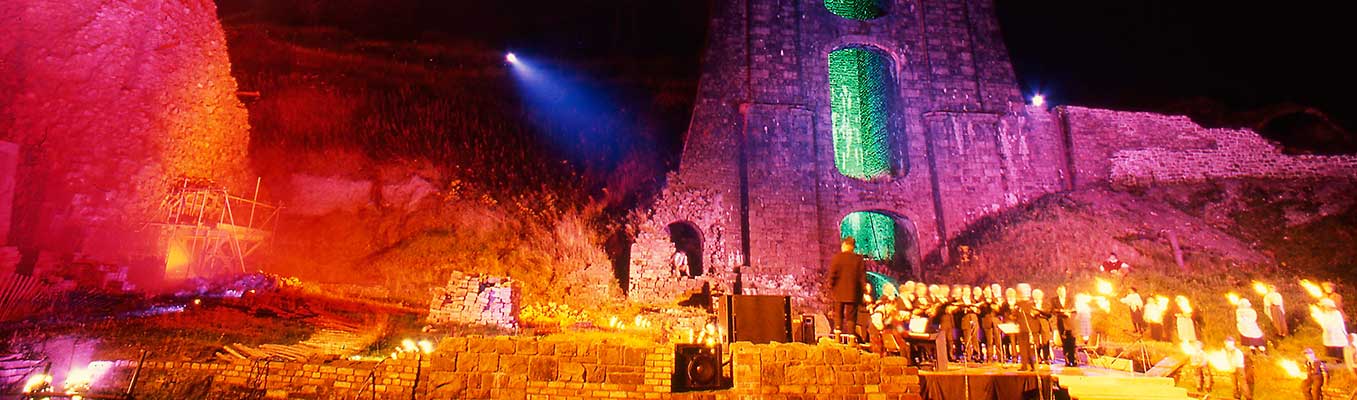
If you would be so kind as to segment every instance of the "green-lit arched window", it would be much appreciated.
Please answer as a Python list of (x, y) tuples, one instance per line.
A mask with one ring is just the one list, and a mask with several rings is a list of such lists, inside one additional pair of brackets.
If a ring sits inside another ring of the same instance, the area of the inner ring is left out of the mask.
[(848, 214), (841, 222), (840, 227), (841, 238), (852, 236), (856, 243), (856, 253), (873, 260), (890, 260), (896, 253), (896, 228), (894, 219), (887, 215), (874, 212), (860, 211)]
[(891, 171), (889, 121), (889, 104), (891, 81), (891, 59), (880, 50), (863, 47), (848, 47), (831, 52), (828, 57), (829, 79), (835, 163), (839, 172), (846, 176), (863, 180), (869, 180), (888, 175)]
[(859, 20), (867, 20), (879, 17), (885, 14), (885, 10), (881, 3), (881, 0), (824, 0), (824, 4), (827, 9), (834, 14), (844, 18)]

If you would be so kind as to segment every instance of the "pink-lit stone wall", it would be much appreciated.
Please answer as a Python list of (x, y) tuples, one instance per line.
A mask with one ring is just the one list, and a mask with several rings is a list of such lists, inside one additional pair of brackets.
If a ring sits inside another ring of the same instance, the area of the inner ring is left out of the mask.
[(71, 1), (17, 0), (0, 2), (0, 139), (19, 145), (12, 226), (8, 242), (27, 254), (42, 251), (106, 262), (121, 262), (146, 250), (151, 230), (141, 230), (170, 188), (192, 179), (243, 192), (251, 181), (246, 161), (249, 136), (245, 109), (236, 97), (237, 86), (231, 75), (225, 40), (212, 0), (79, 0)]

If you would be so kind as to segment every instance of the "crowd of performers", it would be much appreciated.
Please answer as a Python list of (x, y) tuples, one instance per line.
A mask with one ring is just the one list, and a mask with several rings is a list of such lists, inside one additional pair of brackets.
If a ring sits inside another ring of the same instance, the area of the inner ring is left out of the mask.
[[(1222, 349), (1207, 353), (1201, 335), (1202, 319), (1185, 296), (1142, 295), (1133, 287), (1110, 297), (1113, 288), (1099, 288), (1100, 295), (1071, 294), (1065, 286), (1057, 286), (1051, 294), (1024, 283), (1006, 288), (997, 283), (986, 286), (932, 284), (909, 281), (897, 286), (887, 283), (874, 288), (843, 283), (852, 280), (854, 257), (847, 255), (832, 260), (830, 281), (840, 307), (832, 311), (837, 318), (834, 330), (867, 339), (874, 351), (897, 351), (919, 364), (940, 356), (956, 362), (1018, 364), (1020, 372), (1034, 370), (1038, 364), (1061, 362), (1067, 366), (1077, 366), (1076, 351), (1095, 336), (1092, 321), (1095, 307), (1110, 313), (1112, 300), (1118, 302), (1118, 312), (1128, 312), (1132, 331), (1145, 340), (1179, 343), (1189, 359), (1185, 376), (1194, 376), (1200, 390), (1211, 391), (1213, 370), (1232, 373), (1236, 398), (1252, 398), (1254, 356), (1268, 351), (1268, 340), (1252, 302), (1232, 292), (1226, 296), (1234, 306), (1235, 334), (1224, 341)], [(1306, 398), (1316, 398), (1330, 375), (1325, 360), (1345, 364), (1350, 372), (1357, 376), (1357, 333), (1348, 334), (1341, 299), (1331, 283), (1315, 284), (1301, 281), (1314, 300), (1308, 314), (1322, 330), (1323, 355), (1307, 349), (1292, 375), (1304, 379)], [(1291, 334), (1285, 302), (1275, 286), (1254, 282), (1254, 286), (1274, 340)], [(844, 296), (855, 290), (870, 323), (859, 327), (858, 304)], [(908, 340), (940, 336), (942, 348), (933, 349), (921, 340)], [(1102, 270), (1116, 277), (1125, 272), (1125, 264), (1117, 261), (1118, 268)], [(851, 237), (843, 242), (845, 254), (854, 250)]]

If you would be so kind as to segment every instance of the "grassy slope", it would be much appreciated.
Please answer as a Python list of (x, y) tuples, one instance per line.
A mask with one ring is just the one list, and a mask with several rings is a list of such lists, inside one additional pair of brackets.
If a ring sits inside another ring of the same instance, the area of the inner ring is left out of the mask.
[[(1256, 307), (1262, 301), (1247, 288), (1253, 279), (1277, 284), (1288, 302), (1288, 313), (1296, 334), (1274, 344), (1276, 348), (1260, 359), (1257, 380), (1259, 398), (1299, 398), (1299, 381), (1284, 377), (1275, 362), (1282, 356), (1297, 360), (1305, 346), (1322, 350), (1318, 327), (1303, 314), (1307, 298), (1295, 282), (1302, 277), (1339, 281), (1345, 298), (1352, 298), (1351, 264), (1356, 251), (1348, 240), (1357, 230), (1357, 213), (1350, 209), (1334, 209), (1333, 204), (1352, 204), (1340, 190), (1327, 194), (1306, 188), (1310, 183), (1237, 182), (1214, 186), (1204, 185), (1163, 188), (1134, 194), (1100, 189), (1047, 196), (1031, 206), (985, 221), (957, 242), (974, 247), (975, 262), (947, 270), (937, 281), (979, 283), (998, 281), (1009, 285), (1024, 281), (1050, 292), (1057, 284), (1067, 284), (1073, 292), (1092, 292), (1096, 263), (1114, 250), (1133, 266), (1131, 275), (1117, 282), (1119, 290), (1134, 285), (1142, 294), (1187, 295), (1203, 318), (1202, 331), (1208, 350), (1219, 347), (1225, 335), (1235, 335), (1233, 309), (1224, 294), (1232, 290), (1251, 298)], [(1114, 302), (1112, 313), (1095, 315), (1095, 326), (1115, 347), (1131, 341), (1129, 316)], [(1186, 268), (1179, 270), (1163, 230), (1174, 229), (1184, 250)], [(1352, 386), (1355, 380), (1342, 366), (1332, 365), (1335, 379), (1331, 387)], [(1175, 345), (1151, 343), (1151, 350), (1159, 356), (1175, 353)], [(1215, 396), (1229, 396), (1230, 382), (1217, 380)], [(1356, 302), (1348, 302), (1348, 315), (1357, 315)], [(1273, 258), (1286, 261), (1288, 266), (1277, 266)], [(1259, 310), (1261, 324), (1269, 323)]]

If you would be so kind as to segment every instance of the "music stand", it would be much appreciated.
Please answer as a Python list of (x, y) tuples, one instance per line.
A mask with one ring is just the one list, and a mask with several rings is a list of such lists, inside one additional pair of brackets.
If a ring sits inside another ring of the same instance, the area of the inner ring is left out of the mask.
[[(1138, 350), (1139, 359), (1134, 359), (1133, 357), (1132, 371), (1136, 373), (1135, 368), (1134, 361), (1140, 361), (1147, 372), (1150, 366), (1149, 361), (1148, 351), (1143, 339), (1144, 335), (1145, 334), (1128, 331), (1123, 331), (1132, 333), (1135, 341), (1130, 345), (1120, 351), (1115, 357), (1118, 358), (1125, 358), (1128, 352), (1135, 350)], [(1144, 371), (1140, 371), (1140, 373), (1144, 373)]]

